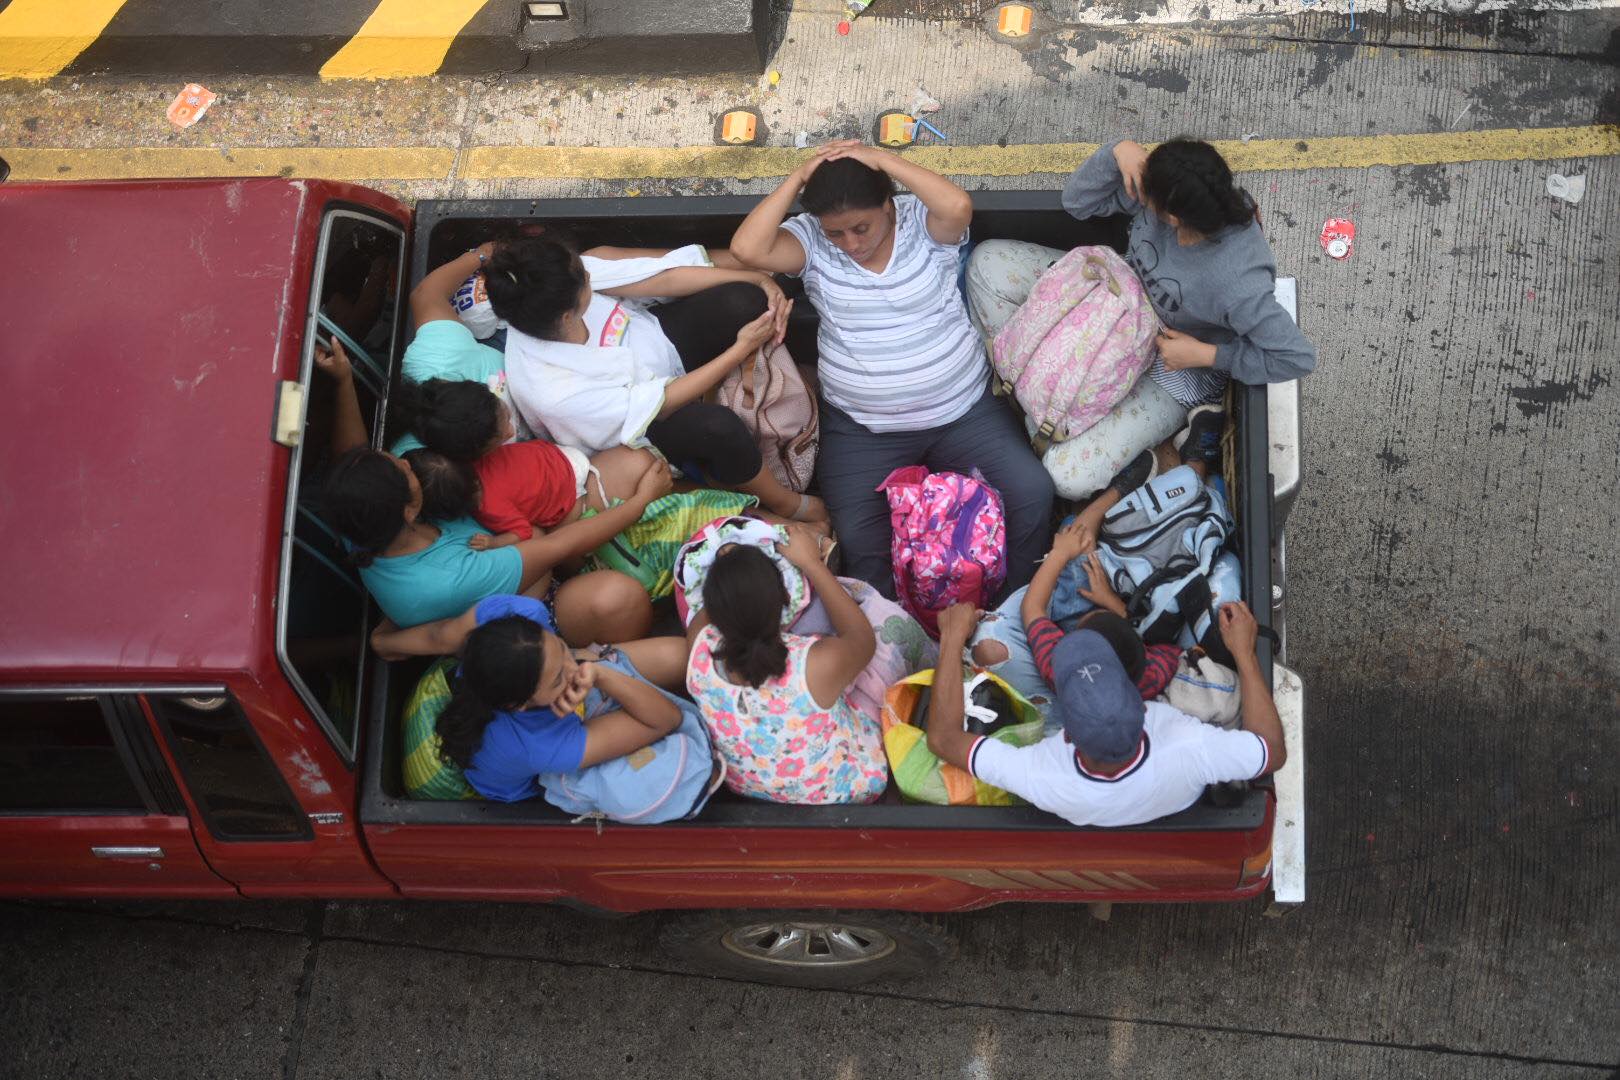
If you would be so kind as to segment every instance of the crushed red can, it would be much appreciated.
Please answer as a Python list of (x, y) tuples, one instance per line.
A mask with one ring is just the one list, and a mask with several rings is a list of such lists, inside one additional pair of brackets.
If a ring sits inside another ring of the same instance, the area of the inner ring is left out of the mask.
[(1321, 245), (1330, 258), (1337, 260), (1345, 260), (1351, 256), (1356, 229), (1353, 222), (1347, 219), (1330, 218), (1324, 224), (1319, 238)]

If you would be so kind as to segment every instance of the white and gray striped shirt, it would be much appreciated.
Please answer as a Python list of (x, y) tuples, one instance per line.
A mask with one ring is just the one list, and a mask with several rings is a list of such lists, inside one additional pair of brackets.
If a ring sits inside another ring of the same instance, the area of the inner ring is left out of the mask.
[(984, 393), (989, 370), (983, 341), (971, 324), (957, 281), (964, 240), (950, 245), (937, 243), (926, 230), (927, 209), (917, 196), (896, 196), (896, 231), (891, 259), (881, 274), (864, 269), (826, 239), (815, 216), (801, 213), (782, 223), (806, 251), (802, 276), (806, 293), (821, 317), (818, 341), (820, 382), (827, 401), (873, 432), (918, 430), (945, 425), (963, 416)]

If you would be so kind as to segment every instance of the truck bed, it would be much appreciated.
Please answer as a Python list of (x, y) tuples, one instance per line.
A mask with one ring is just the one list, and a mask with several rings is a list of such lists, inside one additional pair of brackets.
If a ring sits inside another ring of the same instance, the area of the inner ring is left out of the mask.
[[(523, 226), (541, 222), (585, 247), (603, 243), (627, 246), (726, 245), (735, 227), (758, 200), (751, 196), (547, 200), (434, 200), (417, 204), (412, 243), (411, 283), (417, 283), (428, 269), (481, 242), (517, 235)], [(998, 830), (1133, 833), (1213, 831), (1250, 833), (1267, 825), (1273, 799), (1269, 779), (1234, 792), (1210, 793), (1186, 811), (1129, 829), (1082, 830), (1032, 807), (966, 808), (905, 804), (893, 789), (878, 804), (802, 807), (746, 800), (721, 791), (694, 821), (655, 826), (608, 826), (639, 831), (735, 829)], [(383, 663), (372, 663), (373, 690), (364, 746), (361, 818), (364, 825), (565, 825), (571, 818), (539, 800), (516, 804), (418, 801), (406, 796), (400, 768), (401, 709), (425, 662)], [(1275, 532), (1268, 455), (1267, 393), (1264, 387), (1239, 386), (1235, 394), (1239, 483), (1231, 501), (1238, 525), (1235, 547), (1243, 567), (1245, 598), (1263, 626), (1270, 623)], [(1103, 243), (1123, 250), (1124, 218), (1079, 222), (1062, 211), (1056, 191), (976, 192), (972, 237), (1018, 239), (1060, 247)], [(797, 362), (810, 363), (814, 357), (817, 316), (809, 304), (795, 307), (788, 344)], [(1260, 640), (1260, 660), (1269, 680), (1273, 658), (1268, 641)]]

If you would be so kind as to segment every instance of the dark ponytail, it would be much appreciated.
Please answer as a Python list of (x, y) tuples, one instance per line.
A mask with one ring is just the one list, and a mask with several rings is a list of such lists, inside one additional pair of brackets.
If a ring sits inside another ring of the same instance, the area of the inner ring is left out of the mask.
[(558, 340), (563, 318), (577, 307), (580, 294), (588, 279), (583, 263), (573, 248), (554, 238), (539, 236), (498, 247), (485, 270), (486, 291), (495, 314), (520, 332), (545, 340)]
[(443, 522), (475, 515), (479, 505), (480, 485), (472, 468), (465, 463), (454, 461), (442, 454), (419, 448), (402, 455), (417, 478), (422, 494), (421, 518)]
[(434, 378), (421, 383), (403, 379), (391, 400), (396, 422), (418, 437), (427, 448), (456, 461), (468, 462), (482, 456), (501, 435), (501, 404), (499, 398), (484, 383), (471, 380), (448, 380)]
[(327, 522), (355, 547), (350, 558), (360, 567), (366, 567), (405, 527), (405, 513), (412, 499), (409, 481), (395, 460), (380, 451), (358, 446), (339, 457), (329, 469), (321, 494), (321, 509)]
[(484, 731), (497, 712), (521, 709), (534, 693), (542, 675), (544, 630), (531, 619), (514, 615), (491, 620), (471, 631), (463, 648), (460, 671), (452, 681), (452, 696), (435, 723), (442, 758), (466, 770), (483, 742)]
[(800, 193), (799, 200), (803, 211), (817, 216), (847, 210), (877, 209), (883, 207), (895, 193), (894, 182), (887, 174), (851, 158), (842, 158), (823, 162), (812, 174)]
[(715, 557), (703, 586), (704, 610), (722, 637), (715, 655), (729, 672), (742, 678), (749, 686), (758, 687), (768, 679), (784, 675), (787, 669), (787, 647), (781, 636), (781, 617), (789, 599), (776, 563), (759, 547), (737, 544)]
[(1172, 215), (1188, 228), (1207, 237), (1226, 227), (1246, 225), (1256, 217), (1256, 205), (1246, 191), (1236, 185), (1231, 169), (1210, 143), (1182, 137), (1160, 144), (1148, 156), (1143, 185), (1145, 198), (1155, 211)]

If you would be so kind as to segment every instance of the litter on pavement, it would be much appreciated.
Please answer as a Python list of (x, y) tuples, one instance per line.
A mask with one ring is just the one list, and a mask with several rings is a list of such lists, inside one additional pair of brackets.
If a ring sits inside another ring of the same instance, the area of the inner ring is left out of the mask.
[(1584, 196), (1586, 181), (1585, 175), (1569, 177), (1554, 172), (1546, 177), (1546, 188), (1549, 195), (1572, 204), (1578, 204)]
[(198, 83), (189, 83), (178, 94), (167, 109), (167, 118), (178, 128), (185, 129), (200, 121), (217, 96)]
[(1352, 252), (1356, 228), (1353, 222), (1347, 219), (1331, 218), (1324, 222), (1320, 236), (1320, 242), (1323, 249), (1330, 258), (1341, 261), (1349, 258)]

